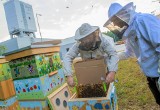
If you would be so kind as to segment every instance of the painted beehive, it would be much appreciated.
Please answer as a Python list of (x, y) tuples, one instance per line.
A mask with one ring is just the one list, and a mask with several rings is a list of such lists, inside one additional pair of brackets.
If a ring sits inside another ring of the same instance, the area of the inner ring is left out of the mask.
[(9, 66), (10, 64), (12, 76), (14, 80), (24, 79), (29, 78), (33, 78), (43, 76), (59, 69), (62, 68), (61, 61), (59, 55), (59, 53), (55, 53), (48, 55), (49, 54), (44, 54), (29, 56), (17, 59), (10, 61)]
[(6, 80), (11, 79), (11, 71), (8, 63), (5, 59), (4, 57), (0, 57), (0, 81), (2, 81)]
[(36, 78), (25, 79), (21, 80), (15, 80), (14, 83), (17, 96), (19, 100), (23, 100), (38, 99), (45, 99), (47, 95), (48, 95), (58, 88), (62, 85), (63, 85), (65, 81), (65, 77), (63, 73), (63, 70), (61, 69), (59, 69), (56, 74), (55, 72), (54, 75), (51, 76), (47, 75)]
[(7, 53), (6, 56), (7, 60), (10, 61), (9, 66), (10, 64), (12, 76), (14, 80), (14, 82), (17, 98), (19, 100), (20, 104), (22, 110), (48, 110), (48, 104), (46, 100), (48, 95), (58, 88), (62, 85), (63, 85), (65, 81), (65, 77), (62, 70), (62, 66), (59, 54), (59, 46), (36, 45), (35, 45), (32, 45), (32, 46), (24, 48), (24, 49), (17, 50), (16, 52)]
[(0, 110), (20, 110), (19, 102), (17, 101), (16, 96), (10, 98), (6, 100), (2, 100), (4, 101), (0, 100)]
[(36, 101), (33, 100), (31, 101), (21, 101), (19, 102), (21, 107), (21, 110), (50, 110), (49, 107), (47, 100), (40, 100), (38, 101), (34, 100)]
[(107, 94), (107, 96), (106, 97), (90, 98), (78, 98), (76, 93), (71, 97), (68, 103), (69, 109), (70, 110), (118, 110), (117, 101), (116, 93), (115, 88), (113, 84), (114, 83), (110, 84)]
[(71, 93), (67, 84), (65, 83), (64, 85), (59, 88), (58, 89), (48, 96), (48, 100), (50, 105), (50, 108), (53, 110), (69, 110), (68, 105), (68, 101), (71, 97)]

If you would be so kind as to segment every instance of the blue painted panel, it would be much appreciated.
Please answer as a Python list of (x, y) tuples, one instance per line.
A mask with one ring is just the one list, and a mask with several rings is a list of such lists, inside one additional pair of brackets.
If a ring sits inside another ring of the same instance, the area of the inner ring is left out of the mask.
[(48, 106), (48, 104), (46, 100), (44, 101), (21, 101), (19, 102), (22, 109), (23, 108), (33, 108), (31, 109), (39, 107), (40, 109), (41, 110), (46, 107)]
[(4, 101), (0, 101), (0, 106), (6, 107), (10, 106), (16, 102), (17, 100), (16, 96), (14, 97), (13, 97), (9, 99)]

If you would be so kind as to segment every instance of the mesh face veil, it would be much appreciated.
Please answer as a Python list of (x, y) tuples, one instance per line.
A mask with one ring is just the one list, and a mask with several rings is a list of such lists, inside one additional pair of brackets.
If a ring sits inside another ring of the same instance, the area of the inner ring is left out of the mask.
[(123, 36), (123, 34), (128, 27), (133, 16), (135, 12), (135, 6), (134, 8), (133, 3), (130, 3), (120, 9), (116, 14), (112, 14), (114, 15), (106, 22), (104, 26), (106, 27), (115, 34), (121, 39)]

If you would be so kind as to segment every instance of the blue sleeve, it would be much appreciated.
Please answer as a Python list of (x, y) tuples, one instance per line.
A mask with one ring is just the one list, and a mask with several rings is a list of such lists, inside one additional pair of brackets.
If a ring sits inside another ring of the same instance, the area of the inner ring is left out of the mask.
[(154, 47), (156, 51), (160, 53), (160, 19), (159, 19), (156, 17), (152, 15), (148, 14), (143, 14), (139, 17), (140, 18), (136, 20), (138, 29), (140, 34), (142, 34), (140, 35), (149, 42), (150, 42), (153, 47)]

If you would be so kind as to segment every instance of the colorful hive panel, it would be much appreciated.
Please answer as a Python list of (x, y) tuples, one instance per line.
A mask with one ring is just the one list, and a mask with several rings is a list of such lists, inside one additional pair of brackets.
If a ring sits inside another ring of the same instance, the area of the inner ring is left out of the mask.
[(11, 71), (8, 63), (2, 63), (4, 64), (0, 64), (0, 81), (2, 81), (7, 80), (11, 78)]
[(10, 64), (12, 76), (14, 80), (16, 80), (32, 78), (43, 76), (57, 70), (62, 68), (61, 59), (60, 61), (59, 53), (54, 53), (49, 56), (44, 54), (32, 56), (25, 57), (10, 61), (9, 66)]
[(21, 107), (21, 110), (50, 110), (48, 104), (49, 103), (45, 100), (43, 101), (21, 101), (19, 102)]
[(28, 56), (30, 57), (26, 57), (14, 60), (9, 62), (9, 63), (11, 70), (12, 76), (14, 80), (21, 79), (23, 79), (31, 77), (31, 78), (35, 76), (36, 77), (38, 77), (39, 76), (36, 68), (36, 61), (34, 57), (35, 56)]
[(15, 80), (14, 83), (17, 96), (19, 100), (23, 100), (36, 99), (44, 99), (48, 94), (52, 93), (52, 92), (63, 84), (64, 84), (65, 80), (65, 75), (64, 77), (63, 70), (61, 69), (57, 71), (59, 72), (58, 73), (50, 77), (48, 75), (42, 76), (38, 78), (33, 78), (21, 80)]

